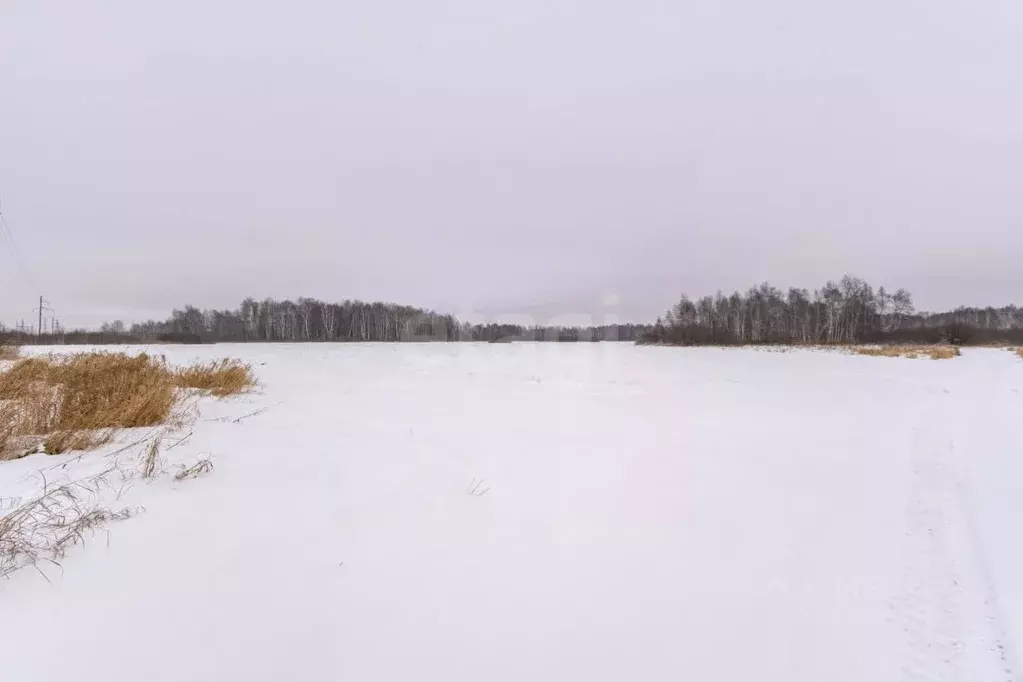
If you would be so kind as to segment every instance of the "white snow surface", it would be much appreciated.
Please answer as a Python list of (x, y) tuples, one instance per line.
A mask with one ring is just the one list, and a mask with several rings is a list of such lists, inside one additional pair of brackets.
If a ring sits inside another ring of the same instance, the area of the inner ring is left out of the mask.
[[(253, 363), (263, 386), (258, 393), (221, 401), (202, 399), (192, 437), (166, 454), (168, 468), (210, 454), (216, 471), (194, 480), (138, 482), (116, 504), (143, 506), (144, 512), (98, 531), (55, 566), (21, 569), (0, 583), (0, 680), (14, 682), (136, 682), (316, 680), (377, 681), (711, 680), (748, 681), (1020, 680), (1023, 639), (1023, 360), (1001, 350), (967, 350), (955, 360), (871, 358), (824, 351), (644, 348), (625, 344), (268, 345), (148, 348), (175, 362), (231, 356)], [(37, 455), (0, 465), (0, 498), (31, 495), (40, 472), (72, 478), (99, 470), (103, 452), (82, 457)]]

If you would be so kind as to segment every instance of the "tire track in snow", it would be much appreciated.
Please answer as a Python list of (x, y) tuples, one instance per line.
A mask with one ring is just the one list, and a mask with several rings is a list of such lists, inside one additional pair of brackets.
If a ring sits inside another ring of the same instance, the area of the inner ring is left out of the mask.
[(969, 535), (971, 552), (984, 592), (984, 604), (986, 608), (986, 619), (993, 641), (992, 651), (997, 654), (1002, 667), (1006, 682), (1014, 682), (1019, 679), (1015, 672), (1020, 670), (1017, 655), (1006, 627), (1003, 613), (999, 603), (996, 587), (985, 558), (972, 511), (971, 497), (968, 485), (961, 483), (958, 488)]
[(929, 410), (916, 426), (911, 454), (912, 482), (906, 509), (906, 562), (903, 591), (897, 606), (906, 640), (902, 670), (904, 680), (962, 680), (961, 664), (962, 644), (960, 636), (964, 629), (961, 599), (961, 578), (950, 552), (947, 489), (944, 479), (948, 473), (941, 460), (941, 449), (934, 429), (941, 426), (931, 422)]
[(965, 416), (952, 411), (952, 402), (943, 391), (924, 401), (923, 411), (915, 426), (910, 461), (911, 469), (905, 516), (905, 569), (902, 592), (894, 607), (905, 637), (901, 676), (908, 681), (1017, 680), (994, 594), (994, 587), (984, 567), (968, 505), (962, 465), (950, 428)]
[[(975, 569), (979, 587), (983, 590), (987, 627), (992, 642), (991, 651), (997, 655), (1005, 681), (1015, 682), (1023, 670), (1020, 666), (1018, 653), (1006, 624), (1006, 620), (977, 526), (969, 475), (963, 475), (957, 483), (958, 500), (964, 517), (969, 543), (968, 549)], [(965, 435), (969, 438), (974, 430), (985, 431), (998, 428), (1006, 423), (1013, 423), (1015, 416), (1008, 413), (1004, 396), (1015, 389), (1010, 381), (1011, 373), (1006, 374), (1001, 365), (997, 363), (989, 367), (994, 375), (989, 377), (989, 381), (980, 383), (985, 387), (979, 400), (971, 400), (972, 414), (965, 424), (971, 429)]]

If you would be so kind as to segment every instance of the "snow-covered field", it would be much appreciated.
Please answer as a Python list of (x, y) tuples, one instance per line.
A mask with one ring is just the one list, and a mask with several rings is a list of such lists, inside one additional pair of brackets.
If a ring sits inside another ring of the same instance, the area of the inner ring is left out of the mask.
[[(1023, 359), (999, 350), (970, 350), (950, 361), (858, 357), (834, 352), (644, 348), (623, 344), (273, 345), (159, 348), (173, 362), (234, 355), (256, 365), (262, 392), (221, 402), (203, 399), (192, 437), (165, 454), (168, 467), (211, 454), (216, 470), (196, 480), (137, 482), (117, 503), (146, 508), (134, 518), (109, 524), (54, 566), (22, 569), (0, 584), (0, 679), (21, 682), (321, 681), (728, 680), (758, 681), (1023, 680)], [(80, 458), (36, 456), (0, 464), (0, 499), (30, 495), (44, 467), (50, 480), (97, 470), (102, 454)]]

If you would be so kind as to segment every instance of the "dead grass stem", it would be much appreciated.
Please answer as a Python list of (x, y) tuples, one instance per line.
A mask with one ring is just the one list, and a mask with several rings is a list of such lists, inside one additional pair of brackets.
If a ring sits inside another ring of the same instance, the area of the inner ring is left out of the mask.
[(213, 471), (214, 467), (211, 458), (207, 457), (198, 460), (196, 463), (190, 466), (180, 466), (179, 471), (175, 474), (174, 478), (177, 482), (189, 478), (194, 478)]
[(157, 437), (150, 442), (143, 455), (141, 472), (142, 478), (148, 480), (154, 478), (158, 470), (159, 454), (159, 450), (161, 443), (161, 438)]

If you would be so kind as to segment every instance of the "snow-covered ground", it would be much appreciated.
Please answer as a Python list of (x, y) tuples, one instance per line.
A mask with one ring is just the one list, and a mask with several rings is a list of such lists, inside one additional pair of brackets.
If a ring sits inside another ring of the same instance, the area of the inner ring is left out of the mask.
[[(858, 357), (834, 352), (648, 348), (606, 344), (270, 345), (160, 348), (172, 362), (233, 355), (255, 364), (262, 392), (221, 402), (203, 399), (192, 437), (166, 454), (168, 466), (210, 454), (216, 471), (195, 480), (138, 482), (118, 501), (146, 511), (100, 530), (55, 567), (26, 568), (0, 583), (0, 679), (21, 682), (321, 681), (785, 680), (1023, 680), (1023, 444), (1023, 360), (1000, 350), (970, 350), (950, 361)], [(51, 476), (78, 476), (101, 466), (95, 453), (82, 458), (36, 456), (0, 465), (0, 498), (29, 495), (44, 466)]]

